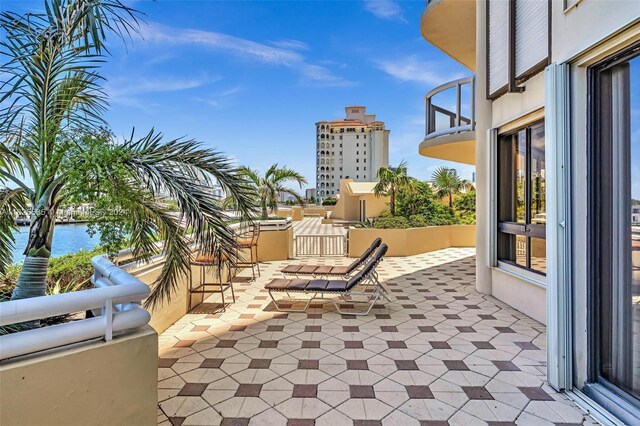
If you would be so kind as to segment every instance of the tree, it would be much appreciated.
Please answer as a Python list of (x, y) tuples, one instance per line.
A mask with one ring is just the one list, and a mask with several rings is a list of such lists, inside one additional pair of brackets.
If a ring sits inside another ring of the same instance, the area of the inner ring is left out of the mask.
[(415, 188), (415, 180), (407, 175), (407, 163), (403, 160), (396, 168), (386, 167), (382, 167), (378, 170), (377, 175), (378, 182), (374, 188), (374, 192), (377, 197), (388, 195), (390, 198), (390, 212), (392, 216), (395, 216), (396, 210), (396, 196), (399, 191), (413, 191)]
[(450, 208), (453, 208), (453, 196), (464, 192), (473, 190), (474, 188), (470, 182), (459, 177), (456, 170), (442, 166), (437, 169), (432, 176), (433, 183), (436, 190), (436, 195), (440, 198), (448, 197), (448, 204)]
[(260, 209), (263, 220), (268, 218), (269, 210), (277, 212), (278, 208), (278, 203), (280, 194), (288, 194), (294, 197), (297, 204), (304, 206), (305, 202), (303, 197), (293, 190), (285, 186), (288, 183), (297, 183), (300, 188), (308, 182), (302, 175), (295, 171), (286, 167), (278, 167), (278, 164), (273, 164), (262, 177), (259, 172), (246, 167), (243, 168), (244, 175), (254, 187), (255, 192), (257, 195), (256, 203)]
[(333, 206), (337, 204), (338, 200), (336, 197), (328, 197), (324, 199), (323, 198), (322, 205), (325, 206)]
[[(161, 252), (165, 261), (147, 303), (151, 307), (170, 298), (177, 288), (180, 275), (188, 272), (191, 242), (198, 244), (206, 252), (222, 252), (234, 258), (235, 242), (225, 214), (211, 194), (210, 187), (216, 180), (234, 200), (245, 217), (251, 209), (252, 190), (243, 178), (240, 169), (221, 154), (204, 148), (196, 141), (183, 139), (163, 141), (161, 134), (152, 130), (142, 137), (131, 136), (125, 142), (118, 142), (104, 127), (103, 113), (107, 104), (99, 68), (105, 57), (105, 44), (108, 34), (122, 38), (138, 30), (138, 12), (115, 0), (44, 0), (45, 12), (20, 15), (10, 12), (0, 13), (0, 25), (4, 35), (0, 43), (2, 84), (0, 88), (0, 103), (9, 105), (0, 111), (0, 130), (4, 140), (0, 145), (0, 233), (0, 273), (4, 273), (11, 260), (10, 253), (15, 242), (12, 233), (16, 213), (31, 205), (29, 239), (24, 251), (25, 259), (11, 299), (17, 299), (45, 295), (47, 267), (51, 253), (56, 211), (63, 202), (92, 201), (102, 213), (94, 223), (105, 228), (107, 236), (125, 236), (136, 256), (146, 260)], [(170, 202), (177, 204), (178, 213), (170, 209)]]
[(464, 224), (475, 224), (476, 212), (476, 191), (468, 191), (461, 194), (462, 195), (453, 201), (454, 209), (456, 214)]

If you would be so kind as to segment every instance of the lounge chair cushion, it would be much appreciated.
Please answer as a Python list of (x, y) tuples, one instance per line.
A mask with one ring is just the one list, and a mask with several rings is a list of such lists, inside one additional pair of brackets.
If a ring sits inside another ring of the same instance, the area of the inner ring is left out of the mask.
[(334, 275), (343, 275), (347, 274), (348, 270), (348, 267), (344, 266), (336, 266), (332, 267), (329, 273), (329, 274)]
[(294, 274), (298, 272), (304, 265), (289, 265), (280, 271), (284, 273), (289, 273)]
[(348, 282), (347, 281), (337, 280), (331, 280), (333, 281), (329, 281), (326, 287), (326, 291), (335, 291), (342, 292), (346, 290)]
[(298, 271), (298, 273), (307, 274), (312, 274), (314, 273), (317, 266), (311, 265), (303, 265)]
[(314, 273), (317, 274), (327, 274), (332, 273), (332, 271), (333, 267), (329, 266), (318, 266), (317, 268), (316, 266)]
[(325, 280), (310, 280), (305, 289), (307, 291), (324, 291), (326, 288), (329, 281)]
[(280, 290), (284, 291), (286, 290), (299, 291), (303, 291), (306, 287), (309, 282), (306, 280), (295, 279), (291, 280), (287, 279), (274, 279), (264, 287), (271, 290)]

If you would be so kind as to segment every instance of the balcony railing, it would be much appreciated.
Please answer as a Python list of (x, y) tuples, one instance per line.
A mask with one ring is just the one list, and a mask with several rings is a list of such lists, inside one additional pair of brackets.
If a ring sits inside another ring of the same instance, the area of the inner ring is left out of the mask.
[[(475, 77), (468, 77), (446, 83), (434, 89), (427, 94), (425, 98), (426, 108), (426, 123), (425, 140), (435, 138), (441, 136), (471, 131), (475, 131)], [(453, 111), (437, 105), (433, 101), (434, 96), (453, 89), (456, 91), (455, 98), (456, 105)], [(462, 95), (463, 89), (466, 85), (470, 85), (470, 117), (464, 116), (462, 112), (463, 105), (462, 100)], [(445, 119), (444, 122), (449, 124), (442, 128), (438, 128), (438, 114), (443, 115)]]
[(116, 333), (144, 326), (150, 321), (150, 314), (137, 304), (148, 296), (150, 291), (148, 286), (116, 266), (104, 257), (96, 257), (91, 261), (94, 268), (93, 284), (96, 288), (82, 291), (10, 301), (0, 303), (0, 326), (7, 326), (66, 314), (96, 310), (101, 311), (98, 316), (41, 328), (37, 328), (0, 336), (0, 360), (6, 359), (98, 338), (110, 341)]

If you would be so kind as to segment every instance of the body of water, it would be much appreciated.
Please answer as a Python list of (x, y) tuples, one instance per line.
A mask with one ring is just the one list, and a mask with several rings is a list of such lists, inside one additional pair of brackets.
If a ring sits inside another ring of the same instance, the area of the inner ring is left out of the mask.
[[(59, 224), (55, 226), (52, 248), (52, 256), (55, 257), (75, 252), (82, 249), (91, 249), (99, 244), (99, 236), (97, 233), (92, 237), (87, 234), (87, 224)], [(13, 254), (13, 261), (17, 263), (22, 262), (23, 258), (23, 252), (27, 244), (29, 228), (25, 226), (20, 226), (19, 231), (14, 234), (16, 242)]]

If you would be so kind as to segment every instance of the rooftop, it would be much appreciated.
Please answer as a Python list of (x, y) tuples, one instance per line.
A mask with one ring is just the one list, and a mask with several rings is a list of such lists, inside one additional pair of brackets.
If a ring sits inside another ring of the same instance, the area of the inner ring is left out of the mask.
[[(590, 424), (595, 423), (563, 395), (557, 393), (545, 383), (546, 337), (544, 326), (493, 298), (474, 291), (474, 250), (457, 248), (402, 258), (388, 258), (379, 266), (380, 278), (391, 293), (391, 303), (377, 305), (369, 316), (356, 318), (337, 314), (329, 304), (313, 303), (306, 313), (283, 313), (276, 311), (263, 287), (272, 277), (281, 277), (279, 270), (292, 261), (263, 263), (262, 277), (253, 282), (235, 283), (237, 302), (220, 313), (216, 295), (161, 334), (159, 344), (158, 422), (163, 425), (177, 424), (336, 425), (406, 425), (437, 424), (428, 421), (447, 421), (451, 424), (485, 424), (495, 422), (516, 422), (520, 425), (565, 424)], [(350, 259), (340, 257), (304, 258), (307, 264), (346, 265)]]

